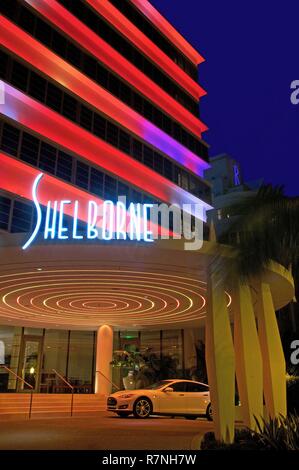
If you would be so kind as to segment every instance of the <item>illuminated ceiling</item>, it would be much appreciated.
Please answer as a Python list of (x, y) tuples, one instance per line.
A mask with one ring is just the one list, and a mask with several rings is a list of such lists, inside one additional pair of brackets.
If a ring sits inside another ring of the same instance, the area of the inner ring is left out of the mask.
[(22, 235), (10, 235), (6, 237), (9, 246), (0, 246), (0, 323), (7, 324), (53, 328), (95, 329), (102, 324), (108, 323), (113, 326), (126, 329), (159, 328), (181, 328), (200, 325), (205, 315), (206, 264), (205, 254), (183, 251), (183, 240), (163, 240), (150, 244), (120, 241), (71, 244), (52, 243), (36, 244), (24, 252), (21, 248), (23, 241)]
[(74, 270), (60, 269), (43, 269), (0, 276), (0, 292), (2, 299), (0, 306), (0, 317), (5, 317), (5, 321), (20, 322), (34, 324), (46, 323), (48, 327), (93, 327), (107, 323), (116, 327), (144, 327), (158, 324), (172, 327), (174, 323), (178, 329), (184, 322), (197, 321), (205, 316), (205, 283), (197, 279), (175, 275), (143, 271), (136, 271), (105, 269), (78, 269)]
[[(25, 251), (21, 247), (27, 234), (3, 234), (0, 241), (0, 324), (52, 328), (87, 330), (93, 330), (105, 323), (120, 329), (172, 329), (203, 326), (206, 313), (205, 296), (208, 266), (215, 251), (215, 244), (206, 242), (200, 251), (184, 251), (184, 240), (160, 240), (151, 244), (115, 240), (110, 242), (86, 243), (51, 243), (35, 244)], [(273, 262), (264, 276), (264, 281), (270, 284), (275, 309), (283, 308), (294, 295), (294, 286), (288, 272)], [(257, 286), (251, 285), (254, 304), (256, 300), (255, 290)], [(226, 293), (228, 306), (231, 302), (230, 295)], [(227, 256), (227, 250), (223, 247), (223, 255)]]

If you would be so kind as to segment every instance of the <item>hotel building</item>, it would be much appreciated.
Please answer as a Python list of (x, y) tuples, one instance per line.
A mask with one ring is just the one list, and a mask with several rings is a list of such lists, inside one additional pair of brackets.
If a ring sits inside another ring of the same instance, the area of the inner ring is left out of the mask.
[[(0, 106), (0, 243), (1, 261), (0, 338), (3, 364), (33, 385), (37, 392), (57, 390), (54, 369), (83, 391), (106, 390), (111, 386), (104, 376), (110, 376), (109, 366), (113, 350), (128, 350), (171, 359), (177, 375), (182, 376), (196, 366), (196, 343), (200, 338), (198, 323), (205, 310), (205, 284), (193, 255), (176, 248), (179, 242), (135, 243), (115, 240), (108, 243), (44, 241), (39, 236), (26, 252), (21, 249), (36, 225), (36, 213), (32, 199), (32, 186), (36, 177), (43, 173), (39, 194), (43, 216), (47, 200), (78, 200), (81, 205), (90, 199), (116, 201), (119, 196), (126, 196), (129, 203), (210, 204), (210, 185), (204, 180), (204, 170), (208, 168), (208, 147), (202, 137), (206, 127), (199, 117), (200, 98), (206, 93), (198, 83), (198, 66), (204, 59), (148, 1), (48, 0), (10, 0), (1, 3), (1, 39), (0, 60), (3, 100)], [(0, 372), (0, 392), (22, 391), (28, 387), (3, 368)], [(78, 231), (82, 228), (85, 214), (81, 215)], [(64, 222), (71, 225), (71, 212)], [(95, 386), (97, 369), (101, 373)], [(113, 334), (113, 341), (104, 334)]]
[[(119, 196), (126, 196), (126, 203), (145, 204), (162, 203), (190, 207), (195, 204), (203, 208), (202, 220), (210, 207), (211, 185), (203, 176), (209, 167), (207, 146), (203, 139), (206, 126), (200, 117), (199, 104), (205, 92), (198, 83), (197, 67), (204, 59), (147, 0), (11, 0), (0, 2), (0, 101), (0, 380), (0, 392), (66, 392), (65, 384), (58, 377), (65, 377), (80, 392), (108, 394), (114, 381), (120, 388), (141, 365), (148, 382), (160, 378), (191, 377), (198, 363), (196, 347), (203, 339), (216, 438), (231, 442), (234, 435), (236, 377), (243, 421), (250, 429), (256, 425), (255, 417), (264, 415), (264, 402), (268, 416), (286, 415), (285, 361), (274, 311), (288, 304), (294, 296), (294, 282), (290, 272), (272, 261), (262, 275), (243, 283), (230, 272), (237, 255), (230, 247), (217, 243), (215, 230), (205, 225), (203, 246), (196, 250), (186, 249), (185, 239), (133, 240), (93, 240), (80, 237), (90, 222), (91, 201), (98, 207), (103, 201), (115, 203)], [(51, 219), (58, 235), (43, 237)]]

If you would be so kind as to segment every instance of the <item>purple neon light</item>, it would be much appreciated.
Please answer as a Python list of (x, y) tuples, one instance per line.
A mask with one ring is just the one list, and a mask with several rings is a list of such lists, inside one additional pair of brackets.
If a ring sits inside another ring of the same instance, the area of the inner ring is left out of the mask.
[(204, 171), (211, 166), (199, 156), (195, 154), (180, 143), (122, 102), (103, 88), (91, 80), (69, 64), (34, 39), (29, 37), (25, 32), (21, 30), (16, 26), (1, 16), (2, 26), (1, 40), (6, 47), (32, 65), (89, 103), (110, 117), (116, 120), (122, 125), (133, 133), (141, 137), (158, 150), (164, 153), (171, 158), (200, 177), (204, 177)]

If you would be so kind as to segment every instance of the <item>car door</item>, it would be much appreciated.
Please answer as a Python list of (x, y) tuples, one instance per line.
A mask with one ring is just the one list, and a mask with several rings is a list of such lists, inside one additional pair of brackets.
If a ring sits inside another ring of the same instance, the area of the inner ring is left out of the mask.
[(186, 404), (187, 409), (189, 414), (199, 415), (200, 414), (205, 414), (208, 404), (210, 403), (209, 388), (207, 385), (195, 382), (188, 382), (187, 385), (185, 394)]
[(170, 392), (165, 391), (165, 389), (159, 393), (159, 412), (161, 413), (170, 414), (174, 413), (180, 414), (184, 414), (186, 406), (185, 392), (186, 388), (186, 382), (175, 382), (170, 384), (166, 386), (174, 390)]

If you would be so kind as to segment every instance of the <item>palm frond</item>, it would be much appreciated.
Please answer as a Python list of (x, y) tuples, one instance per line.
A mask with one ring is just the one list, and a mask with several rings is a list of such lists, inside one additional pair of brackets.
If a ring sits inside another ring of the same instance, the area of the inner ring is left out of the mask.
[(237, 232), (239, 235), (236, 243), (238, 251), (237, 268), (241, 277), (245, 278), (262, 272), (272, 260), (277, 261), (287, 268), (291, 265), (297, 265), (299, 258), (299, 197), (289, 197), (285, 195), (282, 186), (274, 187), (269, 185), (261, 187), (257, 193), (233, 205), (229, 209), (230, 213), (236, 216), (236, 220), (231, 226), (225, 236)]

